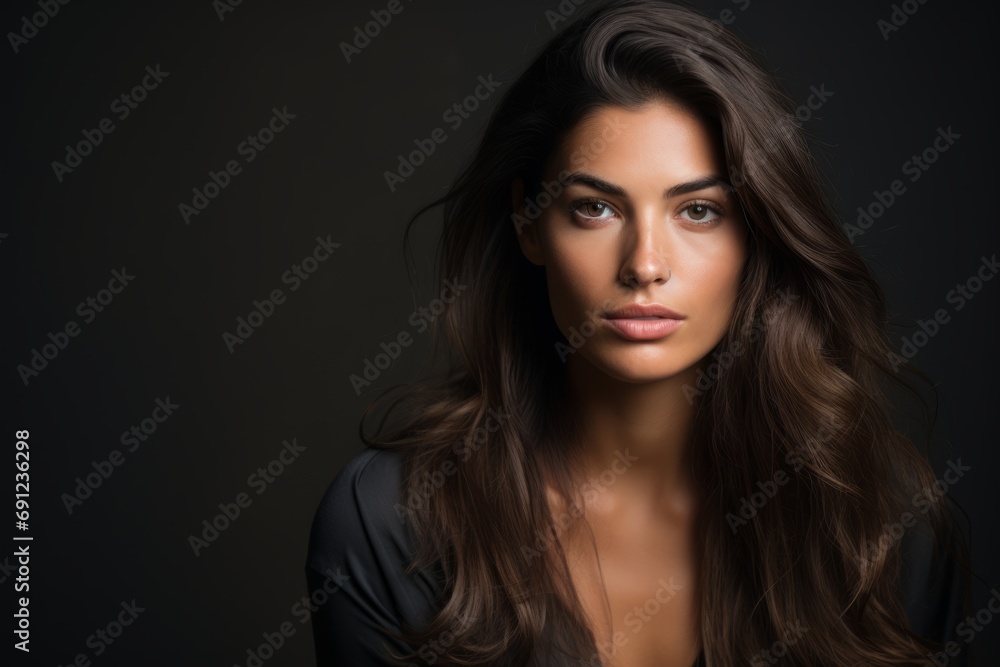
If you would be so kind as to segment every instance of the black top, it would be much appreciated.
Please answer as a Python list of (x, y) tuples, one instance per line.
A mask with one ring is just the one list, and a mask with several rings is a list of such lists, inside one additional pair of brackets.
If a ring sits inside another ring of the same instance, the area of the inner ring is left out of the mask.
[[(417, 627), (429, 621), (437, 611), (436, 601), (445, 581), (438, 566), (407, 576), (403, 571), (415, 551), (415, 539), (401, 512), (401, 467), (403, 459), (399, 452), (366, 448), (338, 474), (324, 495), (313, 520), (306, 569), (309, 592), (318, 609), (312, 618), (318, 666), (385, 667), (396, 665), (383, 651), (386, 644), (402, 655), (412, 649), (386, 635), (379, 627), (386, 626), (399, 632), (404, 623)], [(929, 535), (919, 524), (907, 529), (903, 539), (903, 565), (900, 589), (909, 621), (918, 635), (945, 643), (951, 641), (960, 647), (961, 655), (950, 658), (949, 667), (966, 667), (966, 641), (957, 635), (956, 627), (963, 617), (960, 568), (952, 559), (934, 560)], [(433, 647), (425, 647), (417, 653), (429, 664), (433, 663)], [(693, 667), (703, 665), (701, 655)]]

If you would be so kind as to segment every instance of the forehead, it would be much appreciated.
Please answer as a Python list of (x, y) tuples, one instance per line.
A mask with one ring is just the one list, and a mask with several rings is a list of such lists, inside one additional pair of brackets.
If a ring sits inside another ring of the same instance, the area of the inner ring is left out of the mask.
[(642, 106), (630, 109), (616, 106), (601, 106), (588, 113), (566, 133), (550, 161), (550, 171), (571, 170), (604, 171), (613, 172), (621, 178), (647, 176), (657, 178), (661, 187), (664, 179), (678, 179), (722, 173), (724, 165), (720, 142), (708, 124), (694, 112), (676, 103), (661, 101), (650, 101)]

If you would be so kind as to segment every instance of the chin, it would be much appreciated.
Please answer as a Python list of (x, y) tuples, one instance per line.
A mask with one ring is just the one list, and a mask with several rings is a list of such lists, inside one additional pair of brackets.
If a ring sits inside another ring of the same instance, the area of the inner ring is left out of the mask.
[(616, 353), (594, 359), (587, 359), (587, 362), (606, 375), (621, 382), (635, 384), (660, 382), (688, 374), (698, 359), (679, 359), (664, 352), (654, 354)]

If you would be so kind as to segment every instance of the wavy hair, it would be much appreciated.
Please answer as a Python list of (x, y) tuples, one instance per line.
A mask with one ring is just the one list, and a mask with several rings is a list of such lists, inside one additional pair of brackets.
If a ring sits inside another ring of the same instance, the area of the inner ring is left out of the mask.
[[(802, 625), (811, 629), (786, 647), (784, 665), (899, 665), (921, 663), (937, 645), (911, 630), (895, 589), (900, 570), (900, 544), (884, 540), (885, 527), (898, 521), (920, 490), (933, 488), (937, 478), (926, 458), (894, 424), (885, 382), (904, 384), (890, 364), (892, 349), (885, 296), (863, 259), (850, 243), (821, 187), (817, 168), (785, 93), (735, 36), (690, 9), (650, 0), (599, 3), (554, 37), (500, 99), (476, 150), (446, 194), (417, 211), (406, 228), (434, 207), (443, 206), (443, 231), (436, 260), (439, 276), (467, 286), (434, 324), (433, 337), (446, 354), (447, 372), (410, 385), (389, 407), (399, 418), (366, 437), (365, 424), (387, 393), (370, 405), (361, 422), (362, 439), (370, 446), (403, 450), (406, 462), (403, 498), (419, 547), (411, 572), (437, 562), (447, 582), (437, 615), (423, 628), (405, 628), (403, 636), (412, 647), (434, 646), (435, 665), (597, 665), (595, 640), (572, 584), (546, 485), (555, 487), (568, 507), (581, 507), (572, 447), (581, 437), (565, 406), (565, 369), (553, 347), (565, 339), (552, 319), (543, 269), (525, 260), (516, 241), (520, 221), (512, 208), (511, 183), (520, 176), (530, 202), (543, 202), (545, 166), (569, 130), (597, 108), (612, 106), (634, 109), (655, 100), (671, 100), (695, 112), (719, 137), (729, 177), (749, 224), (747, 257), (731, 322), (716, 350), (727, 363), (694, 397), (693, 471), (700, 491), (698, 534), (701, 641), (708, 666), (743, 665)], [(779, 469), (788, 469), (788, 482), (737, 531), (731, 523), (742, 502)], [(950, 521), (943, 503), (932, 503), (926, 517), (940, 545), (948, 543)], [(542, 558), (527, 556), (541, 535), (556, 536)]]

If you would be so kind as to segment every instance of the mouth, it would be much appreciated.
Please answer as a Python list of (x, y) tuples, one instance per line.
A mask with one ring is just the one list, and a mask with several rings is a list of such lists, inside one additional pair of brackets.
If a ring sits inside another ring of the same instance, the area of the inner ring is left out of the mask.
[(645, 341), (658, 340), (664, 338), (680, 327), (685, 316), (659, 304), (631, 304), (602, 314), (602, 320), (619, 335), (628, 340), (635, 341)]

